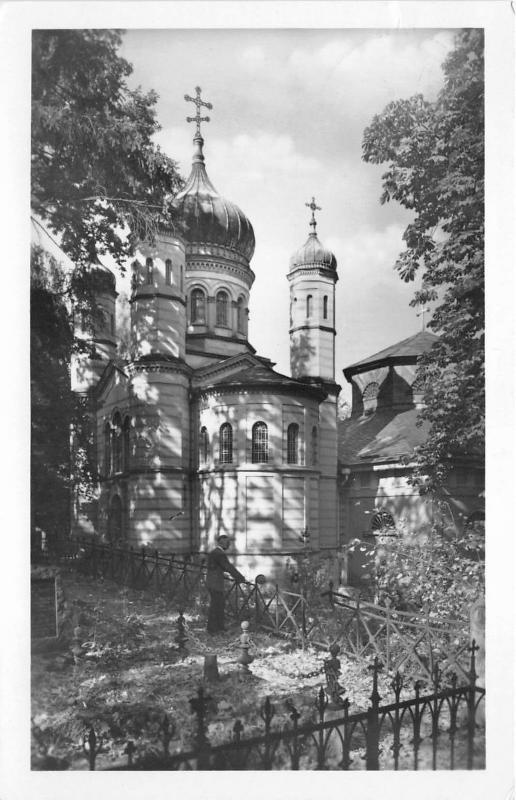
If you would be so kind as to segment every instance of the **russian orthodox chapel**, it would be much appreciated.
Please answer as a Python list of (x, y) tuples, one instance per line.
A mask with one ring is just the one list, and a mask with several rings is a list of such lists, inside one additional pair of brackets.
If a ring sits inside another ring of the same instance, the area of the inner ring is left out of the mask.
[(207, 174), (200, 126), (202, 101), (199, 88), (193, 101), (196, 108), (192, 171), (182, 191), (174, 198), (169, 220), (161, 226), (153, 242), (140, 243), (132, 268), (130, 307), (130, 358), (117, 356), (116, 291), (114, 274), (97, 264), (98, 303), (103, 312), (104, 326), (94, 334), (95, 358), (76, 354), (71, 375), (74, 390), (89, 397), (94, 414), (99, 482), (98, 496), (87, 503), (75, 500), (74, 533), (100, 534), (103, 540), (179, 554), (205, 551), (222, 531), (231, 536), (238, 566), (249, 573), (277, 573), (287, 554), (301, 550), (309, 537), (310, 549), (333, 555), (346, 540), (362, 534), (377, 513), (396, 513), (391, 499), (403, 494), (407, 472), (399, 460), (414, 444), (416, 395), (413, 391), (417, 356), (429, 343), (430, 333), (414, 337), (406, 348), (394, 348), (343, 371), (354, 387), (352, 418), (338, 424), (337, 403), (340, 387), (335, 380), (335, 285), (338, 279), (336, 257), (318, 240), (314, 200), (308, 205), (312, 213), (307, 242), (293, 254), (289, 264), (291, 376), (278, 373), (269, 359), (257, 354), (248, 339), (248, 311), (254, 276), (251, 263), (256, 243), (252, 225), (241, 209), (217, 192)]

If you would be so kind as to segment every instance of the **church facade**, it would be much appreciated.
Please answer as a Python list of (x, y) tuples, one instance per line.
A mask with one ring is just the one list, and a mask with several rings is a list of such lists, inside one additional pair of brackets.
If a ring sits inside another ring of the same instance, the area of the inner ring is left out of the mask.
[(202, 103), (198, 92), (192, 170), (183, 190), (174, 200), (169, 224), (161, 226), (154, 243), (141, 243), (132, 266), (131, 327), (131, 358), (122, 362), (117, 356), (115, 277), (98, 265), (98, 302), (104, 313), (104, 328), (95, 333), (96, 358), (77, 355), (73, 366), (73, 389), (91, 397), (95, 424), (99, 488), (98, 499), (75, 509), (75, 532), (96, 533), (106, 540), (181, 554), (207, 549), (221, 532), (230, 534), (240, 564), (252, 571), (274, 572), (287, 554), (301, 550), (303, 534), (308, 531), (312, 548), (334, 552), (339, 541), (337, 485), (337, 399), (340, 388), (335, 381), (335, 289), (337, 266), (334, 255), (324, 248), (317, 237), (313, 200), (311, 228), (306, 244), (292, 256), (289, 274), (291, 301), (291, 377), (278, 373), (269, 359), (258, 355), (248, 340), (247, 323), (250, 292), (255, 277), (250, 265), (255, 245), (253, 226), (241, 210), (215, 190), (205, 168), (199, 111)]
[[(414, 384), (418, 348), (429, 343), (428, 333), (413, 342), (408, 360), (394, 350), (343, 371), (353, 386), (352, 418), (338, 423), (337, 404), (340, 387), (335, 380), (335, 285), (338, 279), (336, 257), (321, 244), (316, 232), (315, 201), (307, 204), (312, 212), (308, 240), (291, 258), (289, 271), (291, 376), (281, 375), (268, 358), (258, 355), (248, 340), (248, 309), (254, 277), (251, 265), (255, 242), (252, 224), (238, 207), (218, 193), (207, 175), (200, 124), (200, 89), (193, 101), (197, 109), (192, 170), (183, 190), (174, 199), (169, 216), (152, 243), (141, 243), (132, 266), (130, 309), (130, 358), (117, 356), (116, 290), (114, 274), (100, 265), (94, 267), (104, 324), (94, 333), (94, 357), (76, 354), (72, 368), (72, 389), (88, 398), (94, 422), (98, 480), (98, 496), (87, 502), (74, 498), (73, 533), (98, 535), (105, 541), (181, 554), (207, 550), (221, 532), (231, 535), (237, 564), (251, 576), (259, 572), (281, 578), (287, 556), (303, 551), (305, 542), (321, 556), (338, 554), (350, 539), (367, 534), (364, 512), (398, 514), (399, 508), (392, 496), (412, 495), (400, 458), (413, 448), (418, 399)], [(383, 429), (383, 442), (403, 428), (404, 453), (366, 449)], [(414, 497), (412, 523), (420, 523), (422, 505)], [(461, 501), (466, 513), (475, 505), (472, 498)]]

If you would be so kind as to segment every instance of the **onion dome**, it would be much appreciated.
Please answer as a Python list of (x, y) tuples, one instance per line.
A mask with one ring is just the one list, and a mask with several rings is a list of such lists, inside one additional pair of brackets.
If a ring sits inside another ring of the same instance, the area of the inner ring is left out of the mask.
[(305, 266), (319, 266), (327, 269), (336, 270), (337, 266), (337, 262), (334, 254), (322, 245), (317, 236), (316, 229), (316, 222), (314, 212), (318, 208), (312, 197), (312, 203), (306, 205), (312, 209), (312, 217), (310, 224), (312, 229), (307, 240), (303, 246), (294, 253), (290, 260), (290, 270)]
[(252, 257), (255, 247), (255, 238), (252, 224), (238, 206), (220, 195), (211, 182), (207, 174), (204, 162), (203, 148), (204, 140), (198, 130), (194, 138), (194, 154), (191, 173), (184, 188), (173, 201), (173, 207), (183, 226), (186, 240), (190, 245), (212, 245), (224, 247), (236, 252), (248, 262)]
[(99, 259), (97, 258), (96, 262), (92, 264), (88, 270), (88, 274), (93, 282), (93, 286), (99, 291), (105, 291), (112, 294), (116, 294), (116, 278), (114, 274), (111, 270), (101, 263)]

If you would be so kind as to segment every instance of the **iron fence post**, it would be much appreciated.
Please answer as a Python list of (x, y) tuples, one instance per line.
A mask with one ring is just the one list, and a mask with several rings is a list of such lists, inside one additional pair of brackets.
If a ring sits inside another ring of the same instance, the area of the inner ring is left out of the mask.
[(476, 722), (475, 724), (476, 704), (476, 680), (477, 678), (475, 653), (479, 648), (474, 638), (469, 648), (470, 656), (470, 668), (468, 674), (469, 685), (467, 692), (467, 698), (468, 720), (467, 725), (468, 737), (467, 760), (467, 769), (470, 770), (473, 768), (474, 743)]
[(300, 714), (294, 706), (291, 700), (287, 700), (286, 705), (290, 713), (290, 718), (292, 721), (293, 731), (291, 757), (291, 769), (295, 771), (299, 770), (299, 752), (298, 729), (298, 722)]
[(323, 727), (324, 723), (325, 712), (328, 702), (324, 688), (321, 686), (317, 695), (315, 703), (319, 719), (317, 751), (317, 770), (324, 770), (325, 752), (325, 736)]
[(197, 697), (189, 700), (192, 712), (196, 714), (197, 722), (196, 742), (197, 752), (197, 770), (209, 769), (210, 755), (210, 744), (206, 734), (206, 719), (208, 703), (212, 698), (204, 694), (204, 690), (201, 684), (198, 689)]
[(369, 771), (379, 771), (379, 716), (378, 711), (381, 698), (378, 692), (378, 674), (382, 667), (376, 655), (373, 664), (368, 667), (373, 672), (373, 688), (370, 698), (371, 704), (367, 711), (366, 755), (366, 769)]
[(440, 686), (442, 673), (440, 669), (437, 660), (433, 666), (432, 672), (433, 692), (434, 695), (431, 706), (432, 728), (432, 769), (437, 770), (437, 752), (439, 732), (439, 723), (440, 704), (437, 696)]
[(413, 718), (413, 728), (414, 734), (412, 742), (414, 755), (414, 770), (418, 771), (419, 753), (419, 748), (422, 740), (420, 734), (421, 729), (422, 713), (420, 706), (420, 692), (421, 682), (417, 679), (414, 684), (415, 694), (415, 706)]
[(399, 710), (400, 696), (403, 683), (400, 673), (397, 671), (391, 685), (395, 695), (396, 704), (393, 725), (393, 743), (391, 748), (393, 753), (394, 761), (394, 768), (397, 772), (399, 764), (399, 754), (401, 747), (400, 741), (401, 723)]
[(271, 748), (270, 737), (271, 722), (274, 715), (274, 707), (271, 703), (268, 695), (265, 700), (260, 714), (265, 723), (264, 742), (264, 757), (263, 762), (264, 766), (264, 770), (272, 770)]

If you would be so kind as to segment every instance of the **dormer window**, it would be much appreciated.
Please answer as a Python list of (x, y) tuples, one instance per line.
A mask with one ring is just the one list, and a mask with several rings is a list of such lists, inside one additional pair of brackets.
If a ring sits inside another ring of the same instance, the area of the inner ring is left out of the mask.
[(362, 395), (364, 414), (369, 414), (373, 413), (376, 409), (379, 389), (379, 384), (376, 382), (372, 382), (367, 384), (364, 390)]

